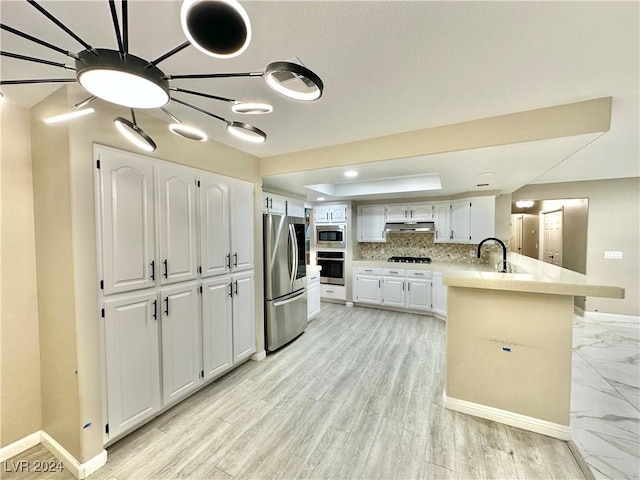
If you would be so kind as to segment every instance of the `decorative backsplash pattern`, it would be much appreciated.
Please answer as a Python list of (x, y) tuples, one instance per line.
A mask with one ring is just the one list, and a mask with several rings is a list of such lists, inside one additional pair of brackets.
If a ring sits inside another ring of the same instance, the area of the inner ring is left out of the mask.
[(458, 244), (434, 243), (434, 233), (387, 233), (387, 242), (383, 243), (363, 242), (358, 242), (354, 250), (354, 260), (386, 260), (392, 256), (406, 256), (429, 257), (434, 261), (461, 263), (477, 263), (488, 264), (490, 255), (493, 250), (500, 251), (499, 245), (485, 245), (482, 251), (488, 253), (480, 259), (477, 258), (477, 245), (469, 244)]

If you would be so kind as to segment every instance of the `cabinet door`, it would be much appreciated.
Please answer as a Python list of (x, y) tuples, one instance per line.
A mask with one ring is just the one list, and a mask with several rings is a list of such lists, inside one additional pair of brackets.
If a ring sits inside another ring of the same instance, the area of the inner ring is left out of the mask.
[(233, 349), (234, 363), (240, 362), (256, 352), (256, 347), (254, 295), (254, 278), (253, 271), (232, 276), (233, 296)]
[(445, 243), (450, 242), (450, 219), (451, 207), (449, 203), (444, 203), (440, 204), (434, 204), (435, 243)]
[(383, 295), (383, 304), (386, 305), (404, 308), (405, 306), (405, 278), (384, 278), (383, 283), (384, 288)]
[(287, 199), (284, 197), (266, 192), (263, 192), (263, 213), (267, 213), (285, 215), (287, 214)]
[(407, 282), (407, 300), (406, 304), (407, 308), (419, 310), (432, 310), (432, 284), (430, 281), (409, 279)]
[(386, 222), (405, 222), (408, 218), (408, 209), (407, 205), (386, 205)]
[(304, 202), (301, 200), (291, 199), (287, 199), (287, 215), (293, 217), (301, 218), (305, 218), (305, 211)]
[(330, 223), (331, 219), (331, 212), (329, 206), (315, 206), (314, 209), (314, 217), (315, 223), (320, 224), (325, 224)]
[(347, 220), (347, 207), (344, 205), (335, 205), (330, 207), (330, 219), (331, 223), (345, 223)]
[(161, 272), (161, 284), (168, 284), (195, 279), (197, 275), (197, 260), (196, 193), (196, 180), (194, 171), (177, 165), (162, 164), (158, 170), (158, 177), (160, 209), (159, 221), (160, 225), (160, 257), (162, 261)]
[(100, 184), (101, 208), (100, 216), (101, 220), (102, 262), (104, 293), (109, 294), (147, 288), (155, 285), (155, 275), (158, 269), (155, 260), (154, 201), (154, 172), (152, 164), (147, 160), (122, 152), (102, 151), (96, 149), (100, 164), (99, 180)]
[(443, 274), (438, 272), (434, 272), (433, 277), (433, 312), (446, 317), (447, 313), (447, 286), (443, 284)]
[(452, 242), (465, 243), (469, 243), (471, 239), (470, 234), (470, 224), (471, 204), (469, 200), (465, 200), (457, 202), (451, 202), (451, 217), (450, 221), (451, 237)]
[(201, 175), (200, 196), (200, 224), (201, 240), (200, 244), (201, 252), (202, 276), (207, 277), (229, 273), (231, 264), (230, 241), (230, 227), (229, 214), (230, 210), (229, 199), (229, 185), (223, 178), (212, 175)]
[(434, 217), (434, 208), (433, 204), (429, 203), (418, 203), (409, 205), (409, 214), (410, 220), (415, 221), (432, 221)]
[(160, 407), (160, 381), (157, 313), (158, 309), (156, 292), (117, 300), (106, 300), (105, 305), (105, 341), (109, 434), (112, 438), (135, 426), (153, 415)]
[(307, 310), (308, 320), (314, 317), (319, 313), (321, 309), (320, 290), (320, 283), (316, 283), (309, 287), (307, 291)]
[(161, 323), (163, 380), (163, 397), (165, 405), (186, 395), (200, 383), (201, 343), (197, 287), (194, 282), (187, 284), (161, 290), (162, 325)]
[(358, 233), (358, 242), (386, 242), (386, 235), (384, 230), (385, 226), (385, 206), (362, 206), (358, 208), (358, 217), (357, 221)]
[(382, 302), (381, 277), (368, 276), (358, 275), (356, 280), (357, 282), (357, 294), (356, 301), (364, 303), (381, 304)]
[(203, 368), (205, 380), (218, 376), (232, 367), (233, 363), (233, 329), (232, 306), (232, 284), (230, 276), (203, 282), (202, 304), (203, 354)]
[(254, 264), (254, 184), (239, 180), (232, 183), (231, 188), (232, 201), (231, 210), (231, 263), (233, 271), (247, 270), (253, 268)]

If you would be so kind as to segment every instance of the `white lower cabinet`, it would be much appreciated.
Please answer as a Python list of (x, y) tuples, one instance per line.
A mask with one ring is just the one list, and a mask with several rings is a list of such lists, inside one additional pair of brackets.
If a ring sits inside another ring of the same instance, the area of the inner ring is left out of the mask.
[(166, 405), (183, 397), (200, 384), (201, 357), (199, 301), (197, 287), (195, 282), (161, 290), (161, 328), (163, 400)]
[(403, 308), (405, 307), (405, 279), (392, 277), (388, 278), (386, 276), (383, 280), (383, 292), (382, 303), (385, 305)]
[(357, 302), (363, 303), (382, 304), (382, 280), (380, 276), (375, 276), (363, 275), (357, 274), (355, 281), (355, 289), (356, 293), (355, 300)]
[(233, 330), (233, 350), (234, 364), (246, 359), (256, 351), (255, 318), (254, 272), (252, 271), (231, 276), (233, 292), (232, 302)]
[(154, 415), (161, 408), (159, 349), (158, 337), (159, 331), (158, 322), (159, 306), (156, 292), (138, 295), (122, 299), (112, 299), (105, 301), (103, 310), (106, 359), (107, 401), (109, 425), (108, 432), (112, 437), (117, 436)]
[(415, 279), (407, 279), (407, 285), (406, 308), (417, 310), (432, 311), (432, 281)]
[(443, 274), (438, 272), (434, 272), (433, 277), (433, 312), (446, 318), (447, 312), (447, 287), (443, 283)]
[(233, 364), (233, 338), (232, 285), (230, 276), (226, 276), (203, 282), (202, 291), (203, 370), (205, 381), (218, 376), (230, 369)]
[(309, 321), (316, 316), (320, 312), (321, 308), (320, 283), (320, 273), (315, 273), (307, 275), (307, 316)]

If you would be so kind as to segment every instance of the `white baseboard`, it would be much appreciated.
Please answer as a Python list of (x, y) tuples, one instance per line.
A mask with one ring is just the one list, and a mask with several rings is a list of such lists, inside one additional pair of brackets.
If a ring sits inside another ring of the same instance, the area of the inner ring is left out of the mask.
[(638, 316), (619, 314), (600, 312), (585, 311), (583, 316), (590, 318), (596, 318), (599, 320), (604, 321), (627, 322), (631, 324), (636, 323), (640, 323), (640, 317)]
[(571, 427), (516, 413), (480, 404), (454, 398), (447, 397), (446, 392), (443, 394), (444, 400), (444, 405), (448, 409), (494, 421), (566, 441), (572, 441)]
[(41, 444), (52, 454), (63, 463), (65, 468), (74, 475), (77, 479), (84, 479), (106, 464), (107, 460), (107, 451), (103, 449), (100, 453), (92, 458), (88, 461), (81, 464), (60, 444), (44, 431), (39, 431), (34, 433), (0, 449), (0, 461), (3, 462), (39, 444)]
[(40, 431), (37, 431), (0, 449), (0, 462), (4, 462), (9, 459), (39, 444), (40, 444), (41, 436)]
[(352, 302), (346, 302), (346, 307), (354, 307), (354, 303)]
[(253, 361), (259, 362), (260, 361), (264, 360), (266, 357), (266, 351), (264, 350), (262, 351), (254, 354), (249, 358)]

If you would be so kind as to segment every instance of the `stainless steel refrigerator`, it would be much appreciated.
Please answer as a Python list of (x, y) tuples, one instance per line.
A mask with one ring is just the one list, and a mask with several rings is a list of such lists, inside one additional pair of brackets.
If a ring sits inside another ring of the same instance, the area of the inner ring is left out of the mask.
[(265, 331), (267, 351), (274, 351), (297, 337), (307, 328), (307, 318), (306, 268), (305, 241), (305, 222), (303, 218), (291, 217), (280, 215), (267, 214), (263, 216), (265, 279)]

